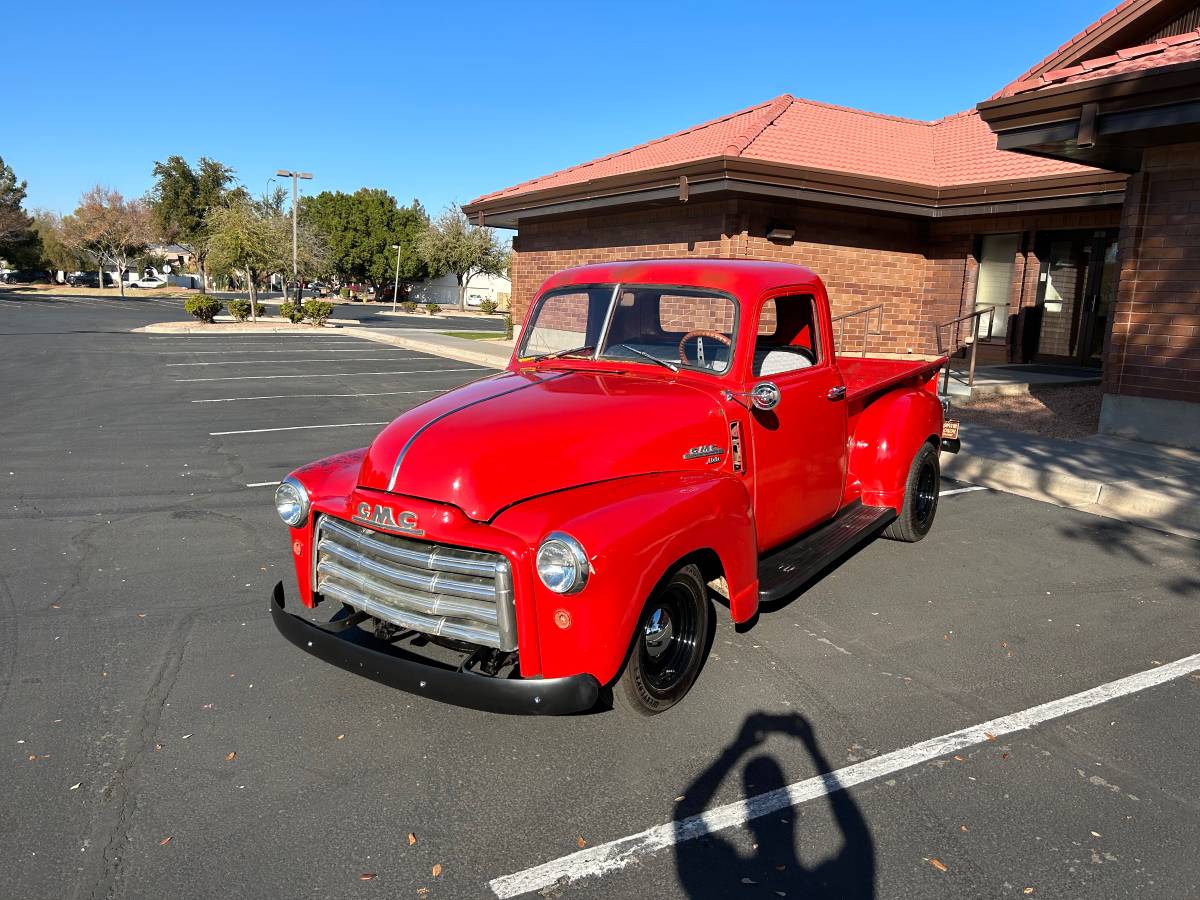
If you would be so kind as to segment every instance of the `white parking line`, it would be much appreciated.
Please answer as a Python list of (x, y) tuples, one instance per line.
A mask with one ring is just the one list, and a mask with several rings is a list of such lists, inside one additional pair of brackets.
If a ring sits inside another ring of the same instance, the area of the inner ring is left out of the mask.
[(595, 846), (489, 882), (490, 889), (500, 900), (618, 870), (648, 855), (679, 843), (735, 827), (757, 818), (919, 765), (930, 760), (1154, 687), (1200, 670), (1200, 653), (1149, 670), (1141, 672), (1069, 696), (944, 735), (769, 792), (708, 810), (691, 817), (650, 828), (637, 834)]
[(302, 398), (336, 398), (426, 394), (430, 393), (441, 394), (450, 389), (429, 389), (422, 390), (357, 393), (300, 394), (277, 395), (191, 400), (190, 403), (207, 403), (268, 400)]
[(246, 486), (248, 488), (252, 488), (268, 486), (275, 486), (280, 484), (280, 481), (265, 481), (267, 482), (247, 483)]
[(427, 369), (376, 372), (330, 373), (314, 373), (271, 375), (229, 376), (202, 378), (189, 378), (175, 379), (176, 382), (217, 382), (235, 380), (292, 379), (301, 378), (358, 377), (381, 376), (478, 371), (483, 370), (487, 367), (475, 366), (461, 368)]
[(983, 486), (970, 486), (962, 488), (941, 491), (939, 496), (949, 496), (962, 493), (986, 490), (990, 489)]
[(257, 429), (214, 432), (210, 432), (209, 436), (221, 436), (301, 430), (352, 427), (360, 427), (386, 425), (388, 421), (381, 422), (347, 423), (280, 427)]
[(218, 355), (240, 353), (255, 353), (259, 354), (272, 353), (368, 353), (393, 352), (384, 348), (354, 349), (331, 348), (327, 349), (287, 349), (265, 350), (246, 350), (242, 349), (230, 350), (202, 350), (160, 351), (160, 355)]
[[(274, 365), (289, 364), (300, 364), (343, 363), (347, 360), (336, 358), (330, 359), (294, 359), (286, 360), (268, 359), (208, 361), (175, 363), (166, 363), (165, 367), (225, 366), (232, 365), (247, 365), (270, 364)], [(415, 353), (410, 355), (377, 357), (363, 361), (372, 363), (380, 361), (412, 361), (423, 358)]]

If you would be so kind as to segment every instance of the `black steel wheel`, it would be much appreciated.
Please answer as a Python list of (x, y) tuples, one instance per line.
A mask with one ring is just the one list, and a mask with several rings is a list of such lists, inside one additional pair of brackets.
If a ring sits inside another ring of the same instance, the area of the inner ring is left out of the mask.
[(689, 564), (681, 567), (661, 582), (645, 606), (635, 630), (625, 667), (612, 689), (614, 704), (646, 716), (662, 713), (677, 703), (688, 693), (698, 676), (708, 650), (712, 611), (705, 583), (697, 566)]
[(915, 542), (921, 540), (930, 530), (936, 514), (940, 490), (940, 470), (938, 449), (932, 443), (925, 443), (917, 453), (910, 468), (906, 486), (904, 501), (898, 517), (883, 532), (883, 537), (904, 542)]

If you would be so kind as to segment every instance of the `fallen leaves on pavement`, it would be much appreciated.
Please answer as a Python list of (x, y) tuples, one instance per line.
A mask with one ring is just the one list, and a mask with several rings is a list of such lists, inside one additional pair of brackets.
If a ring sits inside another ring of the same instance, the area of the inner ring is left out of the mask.
[(237, 755), (235, 751), (230, 751), (225, 757), (225, 761), (229, 762), (235, 760)]
[(407, 836), (407, 842), (410, 847), (416, 844), (417, 840), (415, 833), (411, 832)]
[(579, 848), (582, 849), (586, 846), (587, 842), (582, 836), (579, 836), (576, 842)]
[(164, 846), (170, 843), (173, 839), (173, 835), (169, 835), (157, 841), (159, 846)]
[(936, 858), (931, 858), (929, 861), (932, 866), (936, 869), (941, 872), (947, 872), (948, 868), (943, 862)]
[(431, 870), (432, 876), (436, 878), (441, 876), (443, 870), (443, 866), (439, 863), (433, 866)]
[(359, 875), (359, 881), (370, 881), (376, 879), (376, 873), (363, 873)]

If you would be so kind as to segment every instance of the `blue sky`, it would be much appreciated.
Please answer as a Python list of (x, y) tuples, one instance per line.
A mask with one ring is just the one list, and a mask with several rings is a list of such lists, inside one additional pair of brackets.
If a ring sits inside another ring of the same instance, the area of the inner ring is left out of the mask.
[(1115, 5), (1117, 0), (1011, 0), (1004, 5), (970, 2), (583, 3), (303, 3), (213, 2), (192, 6), (89, 2), (14, 3), (6, 14), (5, 35), (24, 44), (32, 65), (12, 74), (0, 138), (0, 154), (28, 184), (28, 205), (69, 212), (82, 191), (99, 182), (135, 196), (149, 189), (152, 164), (172, 154), (213, 157), (235, 168), (242, 183), (259, 193), (277, 168), (307, 169), (317, 176), (304, 190), (383, 187), (405, 202), (417, 196), (431, 211), (787, 93), (900, 116), (934, 118), (973, 106)]

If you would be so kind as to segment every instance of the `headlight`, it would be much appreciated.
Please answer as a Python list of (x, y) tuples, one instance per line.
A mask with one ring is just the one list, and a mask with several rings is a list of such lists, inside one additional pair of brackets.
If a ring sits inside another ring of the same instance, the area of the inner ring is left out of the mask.
[(559, 532), (553, 532), (541, 543), (536, 556), (536, 566), (539, 577), (544, 585), (553, 592), (563, 594), (575, 593), (581, 590), (586, 584), (590, 570), (586, 553), (578, 541), (569, 535)]
[(285, 524), (294, 527), (298, 526), (306, 520), (309, 510), (309, 498), (306, 490), (302, 484), (292, 476), (287, 476), (275, 490), (275, 501), (277, 512)]

